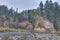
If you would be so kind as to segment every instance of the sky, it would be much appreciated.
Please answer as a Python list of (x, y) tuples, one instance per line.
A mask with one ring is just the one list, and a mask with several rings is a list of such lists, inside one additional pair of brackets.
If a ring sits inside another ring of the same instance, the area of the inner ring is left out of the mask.
[[(44, 4), (46, 0), (0, 0), (0, 5), (5, 5), (9, 8), (13, 7), (13, 8), (15, 11), (17, 7), (18, 8), (18, 12), (20, 12), (24, 10), (32, 9), (36, 9), (39, 5), (40, 1), (43, 1)], [(60, 1), (58, 0), (51, 0), (54, 2), (58, 2), (60, 5)]]

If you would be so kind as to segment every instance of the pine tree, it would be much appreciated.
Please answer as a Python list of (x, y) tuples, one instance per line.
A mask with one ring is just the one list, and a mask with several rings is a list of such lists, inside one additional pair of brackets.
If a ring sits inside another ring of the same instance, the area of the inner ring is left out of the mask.
[(18, 15), (18, 8), (16, 8), (16, 12), (13, 13), (14, 20), (13, 21), (15, 22)]
[(39, 5), (40, 10), (41, 14), (41, 16), (44, 16), (43, 11), (43, 2), (41, 1)]
[(56, 30), (58, 31), (58, 28), (57, 19), (59, 15), (59, 6), (57, 2), (55, 2), (54, 5), (55, 9), (54, 10), (54, 22), (53, 23)]
[(14, 11), (12, 7), (9, 11), (8, 15), (11, 16), (13, 16), (13, 13)]
[(49, 17), (49, 19), (52, 23), (54, 12), (54, 6), (52, 2), (52, 0), (50, 0), (49, 3), (49, 15), (48, 13)]
[(44, 7), (45, 11), (46, 18), (49, 19), (49, 1), (47, 0)]

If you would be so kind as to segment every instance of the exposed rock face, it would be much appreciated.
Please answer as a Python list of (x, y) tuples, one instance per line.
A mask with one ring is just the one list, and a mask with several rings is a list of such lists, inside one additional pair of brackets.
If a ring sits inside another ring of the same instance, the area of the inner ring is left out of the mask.
[(9, 27), (9, 21), (5, 20), (4, 22), (4, 26), (7, 27)]
[[(45, 32), (50, 33), (54, 33), (55, 30), (52, 23), (50, 21), (43, 17), (37, 17), (35, 20), (35, 29), (33, 29), (37, 32), (42, 32), (47, 33)], [(39, 23), (43, 26), (41, 27), (40, 25), (39, 27)]]
[(23, 28), (28, 29), (30, 30), (34, 28), (33, 27), (32, 24), (28, 21), (23, 21), (18, 24)]
[(46, 29), (44, 28), (36, 28), (35, 27), (34, 32), (42, 33), (46, 33)]
[(28, 22), (29, 21), (23, 21), (19, 23), (20, 26), (25, 27), (27, 26)]
[[(47, 19), (43, 17), (39, 17), (41, 16), (35, 18), (35, 25), (34, 32), (45, 33), (54, 33), (55, 30), (52, 23)], [(32, 31), (33, 27), (31, 23), (29, 21), (25, 20), (26, 21), (23, 21), (19, 23), (21, 27), (22, 26), (24, 28), (29, 30)]]

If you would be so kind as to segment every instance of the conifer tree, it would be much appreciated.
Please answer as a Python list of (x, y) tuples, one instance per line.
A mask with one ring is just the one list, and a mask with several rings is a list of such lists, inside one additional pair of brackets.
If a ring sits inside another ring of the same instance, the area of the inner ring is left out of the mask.
[(43, 2), (41, 1), (39, 5), (40, 10), (41, 14), (41, 16), (44, 16), (43, 9)]

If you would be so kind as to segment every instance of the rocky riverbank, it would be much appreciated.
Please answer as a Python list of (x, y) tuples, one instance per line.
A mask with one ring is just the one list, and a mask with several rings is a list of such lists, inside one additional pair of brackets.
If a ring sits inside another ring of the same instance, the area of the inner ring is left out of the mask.
[(55, 34), (43, 34), (37, 33), (25, 32), (8, 32), (4, 33), (0, 33), (0, 40), (60, 40), (60, 36), (56, 36)]

